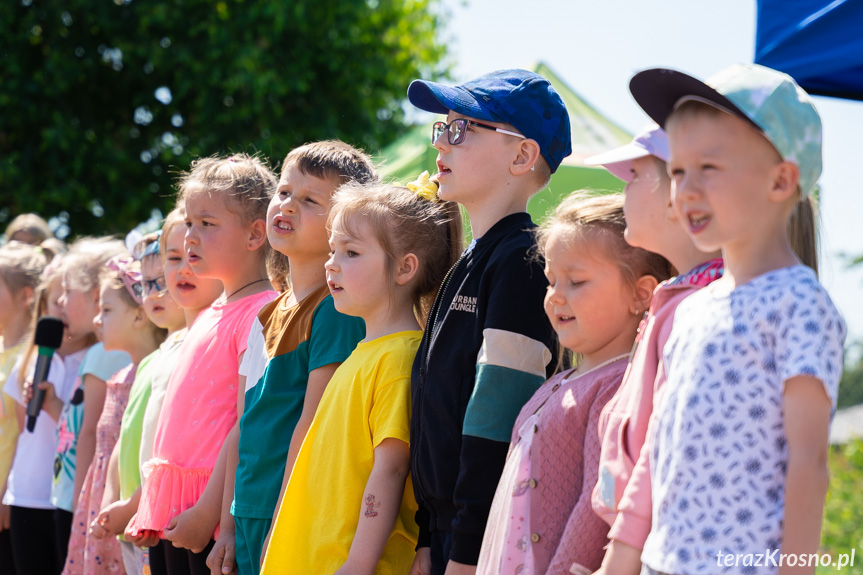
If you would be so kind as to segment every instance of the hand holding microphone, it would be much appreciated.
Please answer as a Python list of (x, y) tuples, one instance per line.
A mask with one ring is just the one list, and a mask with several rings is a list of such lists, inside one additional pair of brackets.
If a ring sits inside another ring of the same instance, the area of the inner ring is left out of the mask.
[(32, 381), (35, 387), (33, 395), (27, 406), (27, 418), (26, 427), (29, 432), (33, 432), (36, 423), (36, 419), (41, 411), (46, 393), (45, 389), (40, 389), (39, 385), (47, 379), (54, 351), (59, 348), (62, 342), (64, 326), (61, 320), (55, 317), (46, 316), (39, 319), (35, 331), (34, 342), (38, 349), (38, 355)]

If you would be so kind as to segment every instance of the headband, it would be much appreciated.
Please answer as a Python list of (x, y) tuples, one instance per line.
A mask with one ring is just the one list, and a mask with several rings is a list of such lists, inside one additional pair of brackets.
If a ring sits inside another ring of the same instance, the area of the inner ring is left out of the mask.
[(117, 272), (125, 287), (132, 298), (138, 305), (143, 305), (143, 291), (141, 281), (142, 277), (140, 272), (135, 270), (130, 266), (136, 261), (132, 258), (127, 256), (121, 256), (117, 255), (107, 261), (106, 266), (111, 270)]

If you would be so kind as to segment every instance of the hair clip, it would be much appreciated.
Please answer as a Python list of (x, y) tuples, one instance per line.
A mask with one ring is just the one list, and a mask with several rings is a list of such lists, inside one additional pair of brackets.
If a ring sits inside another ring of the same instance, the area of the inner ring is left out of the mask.
[(424, 199), (435, 203), (439, 201), (438, 194), (439, 184), (434, 180), (430, 180), (428, 171), (426, 169), (415, 181), (407, 183), (406, 187), (420, 197)]
[(131, 265), (135, 262), (134, 258), (126, 256), (119, 255), (112, 258), (106, 262), (106, 267), (118, 273), (125, 287), (135, 302), (142, 306), (143, 302), (143, 291), (141, 281), (142, 278), (141, 273), (133, 269)]

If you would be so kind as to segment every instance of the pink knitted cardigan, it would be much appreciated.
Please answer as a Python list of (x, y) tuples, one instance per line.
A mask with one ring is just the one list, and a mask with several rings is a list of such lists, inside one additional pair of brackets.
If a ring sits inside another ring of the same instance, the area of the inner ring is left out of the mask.
[(568, 574), (573, 563), (580, 565), (592, 572), (600, 566), (607, 540), (608, 525), (594, 513), (591, 504), (591, 494), (597, 481), (600, 446), (598, 423), (602, 409), (618, 388), (627, 365), (627, 358), (622, 358), (568, 381), (564, 379), (569, 373), (558, 374), (545, 383), (523, 407), (514, 425), (512, 441), (517, 441), (517, 433), (523, 422), (541, 407), (530, 454), (533, 479), (530, 506), (530, 525), (537, 573)]

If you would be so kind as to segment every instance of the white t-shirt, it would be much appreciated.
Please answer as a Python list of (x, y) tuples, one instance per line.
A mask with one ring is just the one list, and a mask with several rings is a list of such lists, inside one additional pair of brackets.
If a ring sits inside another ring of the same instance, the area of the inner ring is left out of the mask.
[(257, 384), (263, 376), (266, 370), (269, 360), (265, 338), (263, 332), (264, 328), (260, 321), (260, 319), (256, 317), (251, 327), (247, 341), (247, 348), (239, 367), (238, 374), (246, 377), (245, 388), (244, 392), (247, 392)]
[[(3, 504), (20, 507), (40, 509), (53, 509), (50, 499), (53, 480), (53, 468), (57, 442), (56, 432), (57, 424), (47, 413), (41, 412), (36, 420), (36, 424), (32, 433), (24, 429), (18, 436), (15, 456), (7, 484), (7, 490), (3, 498)], [(58, 354), (53, 355), (47, 380), (54, 385), (56, 395), (65, 402), (69, 400), (75, 384), (79, 368), (88, 349), (84, 349), (62, 358)], [(4, 386), (4, 391), (17, 402), (23, 405), (18, 387), (18, 373), (21, 366), (20, 359), (11, 372)]]
[(769, 272), (728, 292), (720, 280), (686, 298), (678, 307), (663, 359), (668, 377), (651, 440), (652, 530), (644, 546), (642, 561), (653, 570), (670, 573), (776, 573), (772, 564), (763, 567), (718, 565), (717, 554), (764, 554), (780, 549), (784, 508), (785, 473), (788, 457), (783, 404), (784, 381), (799, 375), (818, 377), (835, 408), (843, 361), (844, 322), (810, 268), (798, 265)]

